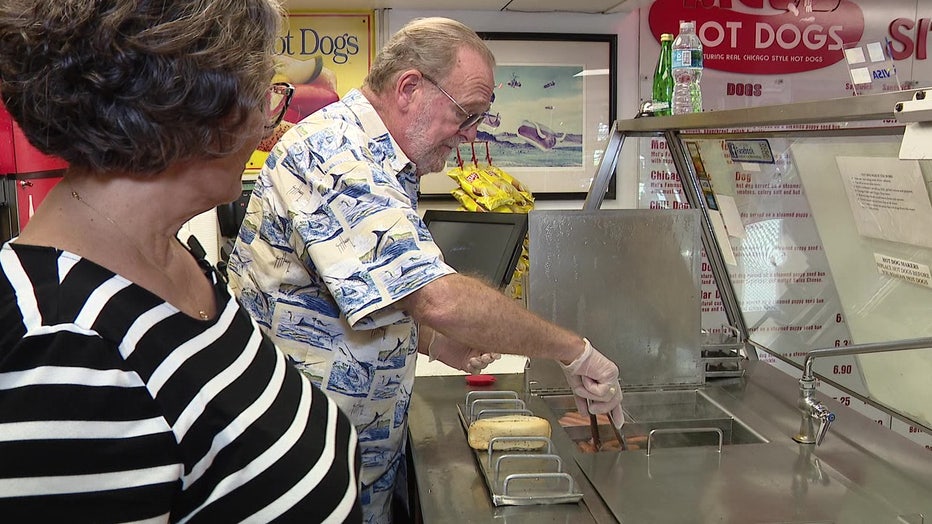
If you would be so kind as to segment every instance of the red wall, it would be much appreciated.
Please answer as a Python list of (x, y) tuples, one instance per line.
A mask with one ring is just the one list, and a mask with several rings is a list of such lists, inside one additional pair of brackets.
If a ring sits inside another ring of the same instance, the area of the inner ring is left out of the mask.
[(37, 208), (48, 192), (60, 179), (62, 169), (66, 168), (67, 164), (64, 160), (41, 153), (29, 143), (22, 131), (2, 104), (0, 104), (0, 176), (14, 176), (17, 180), (16, 203), (20, 230), (25, 226), (31, 215), (31, 210)]

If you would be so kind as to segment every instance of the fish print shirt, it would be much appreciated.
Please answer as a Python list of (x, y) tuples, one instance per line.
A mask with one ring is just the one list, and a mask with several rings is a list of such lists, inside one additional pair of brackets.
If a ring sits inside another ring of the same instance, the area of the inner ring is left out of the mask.
[(361, 475), (364, 516), (370, 522), (388, 522), (392, 494), (399, 474), (403, 476), (408, 407), (413, 386), (417, 348), (417, 326), (411, 317), (393, 305), (400, 299), (454, 270), (443, 262), (442, 255), (416, 211), (418, 183), (414, 164), (404, 155), (367, 99), (356, 89), (339, 101), (327, 106), (289, 130), (273, 148), (257, 180), (228, 267), (231, 286), (241, 302), (283, 352), (345, 411), (358, 430), (363, 466)]

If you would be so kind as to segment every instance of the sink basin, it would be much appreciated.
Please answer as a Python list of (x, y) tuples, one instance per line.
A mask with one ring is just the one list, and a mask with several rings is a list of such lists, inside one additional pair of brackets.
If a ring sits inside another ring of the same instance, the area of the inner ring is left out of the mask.
[[(660, 430), (651, 437), (651, 450), (672, 447), (695, 446), (718, 446), (719, 436), (713, 427), (722, 431), (722, 445), (736, 445), (768, 442), (768, 441), (742, 422), (707, 398), (700, 390), (673, 391), (625, 392), (623, 404), (626, 422), (622, 430), (629, 450), (646, 448), (648, 436), (652, 430)], [(595, 451), (591, 444), (591, 432), (588, 419), (577, 414), (573, 397), (568, 394), (543, 398), (566, 432), (583, 452)], [(619, 450), (619, 446), (605, 416), (599, 416), (599, 437), (603, 444), (602, 450)]]

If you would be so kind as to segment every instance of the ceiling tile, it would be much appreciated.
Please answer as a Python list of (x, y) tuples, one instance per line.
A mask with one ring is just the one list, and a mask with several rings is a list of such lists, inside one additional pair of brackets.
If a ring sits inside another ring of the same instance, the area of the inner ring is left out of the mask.
[(490, 11), (500, 11), (509, 0), (285, 0), (286, 9), (297, 11), (332, 11), (365, 10), (387, 8), (421, 10), (462, 10), (466, 8), (470, 10)]
[(506, 5), (506, 11), (534, 12), (563, 12), (586, 13), (602, 13), (617, 7), (619, 3), (623, 3), (623, 0), (513, 0)]
[(649, 4), (651, 0), (284, 0), (285, 5), (289, 10), (300, 11), (346, 11), (380, 9), (386, 8), (435, 11), (440, 10), (510, 11), (519, 12), (564, 12), (587, 13), (615, 13), (630, 12), (645, 3)]

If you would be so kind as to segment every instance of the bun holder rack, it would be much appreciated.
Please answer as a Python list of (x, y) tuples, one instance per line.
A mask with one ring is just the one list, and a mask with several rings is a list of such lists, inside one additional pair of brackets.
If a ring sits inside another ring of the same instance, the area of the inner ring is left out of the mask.
[[(552, 440), (548, 437), (515, 435), (490, 438), (487, 450), (473, 450), (480, 470), (485, 480), (495, 506), (575, 503), (581, 500), (583, 495), (578, 489), (572, 476), (564, 470), (562, 457), (555, 453)], [(534, 415), (515, 391), (472, 391), (466, 394), (465, 403), (457, 405), (458, 415), (467, 434), (471, 424), (481, 419), (509, 415)], [(527, 450), (515, 451), (495, 449), (510, 442), (541, 442), (540, 451)]]

